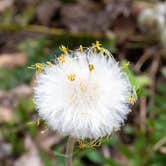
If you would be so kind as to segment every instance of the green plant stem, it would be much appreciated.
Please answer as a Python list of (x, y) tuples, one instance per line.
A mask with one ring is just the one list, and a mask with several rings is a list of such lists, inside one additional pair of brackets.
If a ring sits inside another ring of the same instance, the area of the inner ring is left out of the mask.
[(70, 137), (69, 136), (67, 143), (66, 149), (66, 153), (65, 157), (66, 155), (65, 162), (66, 166), (72, 166), (72, 163), (73, 151), (75, 140), (74, 138)]
[(78, 36), (80, 37), (85, 36), (100, 37), (98, 38), (105, 37), (107, 36), (101, 33), (95, 32), (88, 33), (82, 32), (76, 32), (68, 31), (64, 29), (57, 28), (53, 28), (40, 25), (35, 25), (31, 24), (27, 25), (11, 24), (0, 24), (0, 30), (18, 31), (22, 30), (27, 31), (29, 31), (41, 33), (45, 33), (51, 35), (61, 35), (68, 34), (72, 36)]

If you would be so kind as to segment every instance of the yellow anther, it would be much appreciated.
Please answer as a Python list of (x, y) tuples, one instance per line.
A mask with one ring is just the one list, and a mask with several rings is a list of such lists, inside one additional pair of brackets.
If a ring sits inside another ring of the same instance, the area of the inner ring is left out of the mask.
[(81, 44), (77, 50), (81, 52), (83, 52), (83, 46)]
[(72, 74), (67, 75), (68, 80), (73, 81), (75, 80), (76, 76), (74, 73), (70, 73)]
[(40, 63), (36, 63), (34, 66), (36, 70), (40, 73), (41, 73), (44, 67), (44, 65)]
[(62, 63), (66, 62), (65, 56), (63, 55), (61, 55), (61, 56), (57, 58), (60, 63)]
[(123, 68), (128, 68), (130, 64), (129, 60), (128, 62), (123, 65)]
[(97, 142), (91, 145), (90, 146), (90, 147), (95, 148), (100, 147), (101, 146), (101, 142)]
[(46, 62), (48, 66), (52, 66), (52, 63), (49, 61)]
[(135, 98), (131, 96), (131, 97), (128, 98), (128, 101), (132, 104), (134, 104), (136, 102), (136, 98)]
[(85, 149), (87, 145), (82, 141), (79, 141), (79, 148), (81, 149)]
[(68, 48), (63, 45), (58, 48), (64, 53), (67, 54), (69, 50)]
[(94, 43), (91, 45), (99, 50), (101, 50), (101, 46), (102, 44), (98, 41), (95, 42), (97, 43)]
[(88, 67), (89, 67), (89, 71), (90, 71), (94, 70), (94, 65), (93, 64), (89, 64)]
[(82, 82), (80, 82), (80, 87), (81, 91), (85, 91), (87, 88), (87, 86)]

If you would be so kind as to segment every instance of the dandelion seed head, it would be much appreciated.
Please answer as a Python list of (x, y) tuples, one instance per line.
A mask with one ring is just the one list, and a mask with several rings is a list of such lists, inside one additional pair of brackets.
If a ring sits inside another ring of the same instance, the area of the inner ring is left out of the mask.
[[(77, 49), (72, 52), (67, 51), (64, 57), (66, 62), (61, 63), (58, 58), (55, 63), (50, 66), (45, 67), (43, 71), (38, 75), (34, 89), (34, 98), (37, 110), (42, 119), (46, 120), (47, 124), (53, 129), (67, 135), (80, 139), (87, 139), (85, 138), (95, 139), (109, 135), (116, 129), (121, 127), (130, 111), (129, 108), (134, 99), (130, 102), (129, 98), (133, 88), (130, 83), (127, 76), (124, 73), (119, 65), (107, 50), (105, 56), (103, 56), (100, 43), (97, 42), (95, 47), (95, 44), (91, 47), (79, 50)], [(97, 47), (97, 51), (93, 49)]]

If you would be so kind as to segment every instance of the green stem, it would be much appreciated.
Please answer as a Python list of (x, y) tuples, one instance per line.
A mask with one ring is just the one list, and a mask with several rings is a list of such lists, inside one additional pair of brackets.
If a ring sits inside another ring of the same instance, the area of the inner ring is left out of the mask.
[(88, 33), (82, 32), (76, 32), (68, 31), (64, 29), (57, 28), (53, 28), (40, 25), (35, 25), (31, 24), (27, 25), (11, 24), (0, 24), (0, 30), (7, 30), (14, 31), (18, 31), (22, 30), (35, 32), (44, 33), (52, 35), (61, 35), (68, 34), (74, 37), (77, 36), (81, 37), (86, 36), (97, 37), (101, 38), (99, 37), (103, 37), (106, 36), (102, 34), (97, 32)]
[(66, 166), (72, 166), (72, 163), (73, 151), (75, 140), (74, 138), (69, 137), (67, 142), (66, 151), (66, 157), (65, 162)]

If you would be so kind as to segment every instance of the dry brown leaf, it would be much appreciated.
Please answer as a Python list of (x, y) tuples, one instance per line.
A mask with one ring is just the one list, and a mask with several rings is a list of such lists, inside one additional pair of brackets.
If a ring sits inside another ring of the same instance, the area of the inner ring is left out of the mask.
[(72, 4), (63, 6), (61, 10), (62, 24), (67, 27), (71, 30), (75, 32), (82, 31), (90, 31), (94, 32), (103, 31), (108, 29), (111, 23), (111, 22), (109, 19), (108, 13), (104, 10), (100, 9), (94, 2), (94, 4), (86, 5), (86, 6), (83, 4)]
[(112, 158), (113, 158), (118, 161), (119, 161), (120, 164), (127, 166), (131, 166), (131, 164), (127, 157), (122, 153), (115, 148), (113, 148), (111, 152), (112, 156)]
[(5, 107), (1, 106), (0, 107), (0, 122), (10, 122), (13, 118), (13, 110), (10, 108)]
[(0, 122), (8, 122), (12, 120), (13, 120), (14, 116), (14, 112), (13, 111), (15, 107), (16, 105), (17, 107), (18, 102), (20, 97), (27, 97), (32, 96), (32, 88), (26, 85), (22, 84), (23, 85), (20, 85), (9, 91), (0, 91)]
[(47, 152), (49, 152), (51, 149), (52, 145), (57, 144), (65, 137), (57, 133), (53, 132), (47, 132), (45, 133), (41, 134), (43, 133), (41, 133), (38, 135), (36, 141), (39, 147), (43, 150)]
[(166, 154), (166, 147), (161, 147), (160, 150), (161, 153)]
[(130, 4), (131, 6), (131, 1), (129, 0), (122, 0), (124, 1), (120, 0), (105, 0), (105, 2), (107, 13), (108, 11), (111, 16), (113, 18), (111, 19), (116, 18), (120, 15), (124, 15), (122, 16), (127, 17), (129, 16), (131, 11), (130, 11), (131, 9)]
[(18, 85), (18, 86), (14, 88), (10, 91), (12, 96), (15, 97), (19, 97), (26, 96), (27, 97), (32, 95), (32, 88), (30, 86), (23, 84), (22, 84)]
[(1, 0), (0, 3), (0, 12), (3, 12), (6, 8), (11, 6), (13, 4), (13, 0)]
[(111, 156), (111, 152), (109, 147), (105, 145), (101, 147), (102, 149), (103, 156), (106, 158), (110, 158)]
[(19, 52), (17, 53), (10, 53), (6, 54), (8, 53), (2, 54), (0, 56), (0, 67), (5, 66), (12, 67), (17, 66), (21, 66), (26, 64), (27, 60), (27, 54), (24, 52)]
[(39, 156), (37, 148), (35, 144), (31, 138), (30, 136), (26, 136), (25, 141), (25, 147), (27, 151), (26, 153), (17, 160), (15, 161), (14, 166), (43, 166), (43, 164)]
[(10, 157), (8, 156), (11, 155), (12, 151), (12, 147), (11, 144), (3, 141), (1, 142), (0, 140), (0, 159), (2, 159), (6, 157)]
[(43, 1), (37, 8), (37, 17), (41, 23), (45, 25), (49, 25), (50, 21), (52, 16), (56, 13), (60, 6), (60, 1), (56, 0), (57, 1), (53, 0), (46, 0), (48, 1)]
[(3, 97), (4, 99), (4, 96), (7, 96), (8, 92), (6, 91), (0, 90), (0, 101), (1, 101)]
[(139, 13), (145, 8), (152, 7), (153, 5), (154, 4), (149, 2), (143, 1), (133, 1), (131, 5), (132, 11), (132, 15), (134, 16), (138, 16)]
[(0, 106), (2, 107), (3, 106), (4, 107), (11, 108), (12, 103), (11, 98), (8, 92), (6, 91), (0, 91)]
[(0, 91), (0, 105), (4, 107), (10, 108), (14, 108), (14, 105), (15, 107), (18, 103), (19, 98), (22, 97), (28, 97), (32, 95), (32, 88), (30, 86), (23, 84), (21, 84), (14, 88), (9, 91)]
[(125, 19), (129, 17), (131, 13), (131, 5), (130, 0), (122, 0), (124, 1), (118, 0), (105, 0), (101, 6), (101, 3), (85, 1), (79, 1), (79, 3), (74, 4), (70, 4), (62, 6), (61, 11), (61, 20), (63, 25), (71, 30), (76, 32), (80, 31), (84, 31), (101, 32), (108, 30), (113, 25), (115, 20), (120, 16), (124, 19), (125, 17)]

